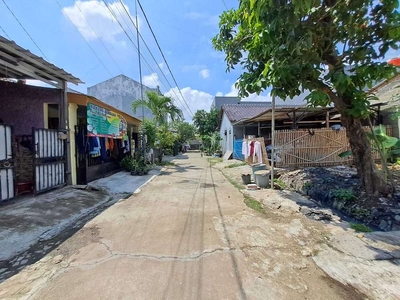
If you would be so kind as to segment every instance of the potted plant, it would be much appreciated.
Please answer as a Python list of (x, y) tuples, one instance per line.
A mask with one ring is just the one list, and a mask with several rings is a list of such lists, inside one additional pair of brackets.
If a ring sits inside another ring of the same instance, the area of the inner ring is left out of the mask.
[(134, 159), (132, 162), (132, 166), (131, 175), (138, 175), (137, 167), (137, 163)]
[(127, 156), (125, 157), (120, 161), (120, 165), (125, 171), (129, 172), (133, 169), (133, 165), (134, 161), (132, 157)]

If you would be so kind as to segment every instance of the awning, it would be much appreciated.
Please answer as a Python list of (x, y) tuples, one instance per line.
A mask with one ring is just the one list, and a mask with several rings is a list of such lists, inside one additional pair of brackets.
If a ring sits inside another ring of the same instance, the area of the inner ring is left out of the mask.
[[(295, 107), (275, 107), (275, 121), (290, 120), (293, 118), (293, 114), (295, 112), (296, 118), (301, 117), (301, 119), (309, 118), (313, 116), (324, 115), (328, 112), (333, 112), (337, 110), (332, 107), (322, 107), (312, 108), (305, 106), (299, 106)], [(246, 119), (241, 120), (235, 123), (235, 125), (244, 125), (257, 122), (266, 122), (272, 120), (272, 108), (269, 108), (260, 114), (254, 117)]]
[(76, 84), (83, 83), (80, 79), (74, 76), (62, 69), (48, 62), (42, 58), (19, 46), (14, 42), (0, 36), (0, 78), (12, 78), (21, 80), (30, 79), (39, 80), (59, 88), (62, 88), (62, 83), (67, 82)]

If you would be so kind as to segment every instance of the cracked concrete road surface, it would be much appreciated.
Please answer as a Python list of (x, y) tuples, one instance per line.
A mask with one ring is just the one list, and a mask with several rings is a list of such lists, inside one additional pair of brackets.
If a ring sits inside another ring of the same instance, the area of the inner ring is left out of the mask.
[(313, 261), (311, 256), (323, 242), (327, 234), (321, 224), (292, 211), (267, 211), (264, 215), (245, 206), (243, 195), (217, 170), (211, 167), (207, 160), (195, 152), (175, 160), (175, 165), (166, 167), (159, 176), (129, 198), (120, 201), (96, 217), (70, 238), (40, 260), (0, 284), (0, 299), (225, 299), (366, 299), (352, 288), (329, 278)]

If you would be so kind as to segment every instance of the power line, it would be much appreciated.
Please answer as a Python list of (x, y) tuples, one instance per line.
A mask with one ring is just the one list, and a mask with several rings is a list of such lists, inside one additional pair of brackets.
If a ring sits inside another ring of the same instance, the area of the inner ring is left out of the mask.
[(226, 9), (227, 11), (228, 9), (228, 8), (226, 4), (225, 0), (222, 0), (223, 3)]
[(24, 27), (16, 16), (7, 4), (5, 0), (2, 0), (2, 1), (9, 11), (25, 32), (34, 44), (38, 49), (45, 59), (48, 60), (48, 59), (45, 55), (41, 49)]
[(75, 4), (88, 24), (92, 30), (103, 46), (106, 50), (109, 55), (113, 61), (114, 62), (121, 73), (122, 74), (123, 72), (118, 64), (106, 46), (96, 32), (84, 14), (78, 4), (76, 0), (75, 3)]
[[(125, 29), (122, 25), (117, 16), (113, 10), (105, 0), (103, 0), (104, 3), (110, 12), (112, 17), (116, 20), (121, 28), (132, 44), (136, 50), (138, 49), (136, 45)], [(143, 55), (142, 53), (140, 54), (146, 64), (146, 66), (149, 72), (150, 72), (150, 76), (156, 81), (158, 80), (153, 76), (153, 73), (157, 74)], [(133, 35), (135, 35), (129, 26), (129, 25), (125, 18), (124, 19), (124, 14), (118, 9), (117, 5), (116, 8), (121, 15), (122, 19), (126, 22), (125, 23), (132, 34)], [(179, 101), (181, 101), (174, 90), (173, 89), (171, 85), (170, 86), (173, 92), (177, 97)], [(190, 114), (192, 113), (188, 111), (184, 105), (183, 108)], [(163, 83), (159, 81), (162, 86), (167, 90)], [(130, 20), (132, 24), (136, 24), (131, 20)], [(155, 61), (156, 63), (158, 67), (159, 67), (159, 66), (156, 60)], [(164, 73), (162, 71), (160, 67), (161, 71), (164, 76), (165, 77)], [(150, 53), (151, 55), (151, 53), (150, 49), (148, 49)], [(143, 37), (140, 38), (144, 41)]]
[(152, 28), (150, 24), (146, 14), (139, 0), (137, 0), (137, 1), (142, 12), (148, 25), (151, 32), (161, 54), (164, 60), (177, 88), (178, 88), (184, 102), (188, 108), (192, 116), (193, 116), (193, 114), (184, 97), (179, 87), (173, 74), (169, 65), (161, 48), (156, 37)]
[[(183, 105), (183, 103), (181, 99), (179, 99), (179, 98), (175, 91), (162, 70), (153, 54), (142, 36), (139, 31), (138, 26), (139, 25), (134, 23), (129, 13), (123, 4), (122, 0), (119, 0), (126, 14), (129, 18), (131, 22), (137, 31), (138, 37), (140, 36), (141, 39), (149, 52), (151, 56), (155, 62), (158, 68), (168, 84), (171, 88), (172, 92), (174, 93), (178, 100), (182, 102)], [(193, 116), (192, 112), (190, 110), (186, 112), (188, 112)], [(184, 110), (187, 110), (185, 106), (182, 106), (186, 109)]]
[(4, 29), (0, 26), (1, 31), (2, 30), (9, 40), (11, 40), (10, 36), (8, 35)]
[(71, 23), (76, 29), (84, 40), (93, 53), (97, 58), (101, 64), (102, 64), (105, 69), (109, 74), (111, 76), (112, 76), (111, 72), (109, 70), (102, 61), (94, 50), (90, 45), (86, 39), (83, 35), (70, 18), (65, 12), (62, 7), (58, 1), (59, 0), (55, 0), (55, 1), (58, 5), (63, 13), (68, 19)]

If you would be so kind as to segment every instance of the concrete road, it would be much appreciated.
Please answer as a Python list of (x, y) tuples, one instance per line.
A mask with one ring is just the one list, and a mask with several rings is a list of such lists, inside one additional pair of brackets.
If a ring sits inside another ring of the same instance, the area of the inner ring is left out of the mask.
[(207, 160), (196, 153), (191, 153), (175, 161), (175, 165), (167, 168), (156, 178), (144, 187), (141, 192), (119, 202), (92, 220), (73, 236), (41, 260), (0, 284), (0, 299), (7, 299), (223, 299), (364, 299), (351, 288), (331, 279), (315, 265), (310, 256), (314, 246), (321, 242), (324, 234), (323, 230), (302, 215), (296, 215), (292, 212), (273, 212), (262, 214), (245, 207), (243, 196), (218, 170), (211, 168)]

